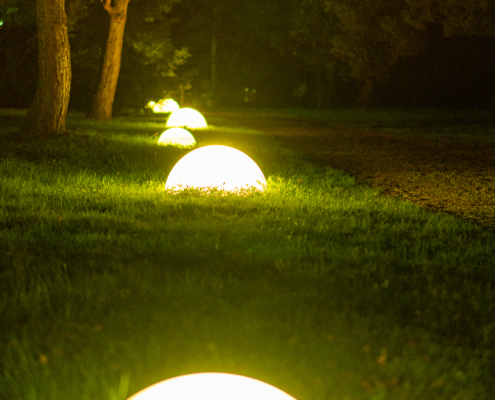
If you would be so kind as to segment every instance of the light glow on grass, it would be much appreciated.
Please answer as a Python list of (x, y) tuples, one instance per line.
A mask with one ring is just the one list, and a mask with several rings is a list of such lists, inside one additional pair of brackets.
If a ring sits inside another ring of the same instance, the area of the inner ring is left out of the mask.
[(169, 145), (183, 147), (191, 147), (196, 145), (196, 141), (194, 137), (190, 132), (185, 129), (181, 128), (169, 128), (162, 133), (158, 140), (158, 145)]
[(179, 109), (180, 107), (178, 103), (175, 100), (171, 99), (162, 99), (157, 102), (151, 101), (147, 104), (148, 108), (149, 108), (155, 113), (170, 113), (175, 111)]
[(127, 400), (297, 400), (285, 392), (271, 385), (256, 379), (239, 375), (224, 373), (196, 373), (172, 378), (153, 385), (139, 392)]
[(263, 191), (266, 184), (265, 178), (261, 170), (258, 166), (249, 156), (238, 150), (227, 146), (216, 145), (199, 148), (189, 153), (180, 160), (174, 167), (170, 173), (166, 182), (165, 189), (176, 190), (191, 188), (214, 189), (222, 190), (232, 192), (253, 188), (259, 191)]
[(174, 111), (169, 117), (166, 124), (166, 128), (179, 127), (194, 129), (203, 129), (207, 128), (207, 123), (205, 119), (199, 111), (189, 108), (181, 108), (181, 109)]

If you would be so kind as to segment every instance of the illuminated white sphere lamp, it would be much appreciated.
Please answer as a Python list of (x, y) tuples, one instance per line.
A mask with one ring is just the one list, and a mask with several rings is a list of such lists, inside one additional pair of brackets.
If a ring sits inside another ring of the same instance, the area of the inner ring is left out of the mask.
[(127, 400), (297, 400), (285, 392), (271, 385), (256, 379), (234, 374), (222, 373), (196, 373), (172, 378), (158, 383), (146, 388), (132, 396)]
[(191, 147), (196, 145), (196, 141), (194, 137), (190, 132), (185, 129), (181, 128), (169, 128), (162, 133), (158, 140), (158, 145), (169, 145), (181, 147)]
[(243, 189), (254, 189), (259, 191), (263, 191), (266, 184), (266, 180), (261, 170), (258, 166), (249, 156), (238, 150), (227, 146), (219, 145), (212, 145), (199, 148), (190, 152), (185, 156), (174, 166), (167, 179), (165, 189), (178, 190), (189, 188), (216, 189), (232, 192), (236, 192)]
[(148, 107), (155, 113), (170, 113), (175, 111), (179, 109), (180, 107), (178, 103), (172, 99), (163, 99), (156, 102), (151, 101), (148, 103)]
[(199, 111), (189, 108), (182, 108), (171, 113), (167, 121), (166, 126), (167, 128), (176, 127), (180, 127), (192, 129), (203, 129), (207, 128), (207, 123), (205, 119)]

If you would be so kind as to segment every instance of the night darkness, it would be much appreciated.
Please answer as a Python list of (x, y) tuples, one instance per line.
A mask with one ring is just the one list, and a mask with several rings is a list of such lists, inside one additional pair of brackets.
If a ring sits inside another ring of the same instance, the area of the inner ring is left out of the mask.
[[(359, 99), (359, 80), (350, 73), (349, 63), (332, 56), (332, 34), (338, 33), (338, 25), (329, 18), (318, 20), (306, 9), (307, 20), (295, 21), (293, 16), (299, 2), (294, 1), (293, 9), (284, 6), (285, 2), (260, 2), (188, 0), (173, 4), (168, 12), (157, 12), (152, 0), (139, 3), (131, 1), (123, 53), (121, 73), (114, 106), (117, 113), (124, 108), (142, 108), (147, 101), (169, 96), (176, 98), (182, 93), (186, 105), (194, 106), (307, 107), (354, 107)], [(372, 91), (373, 106), (404, 107), (491, 108), (495, 94), (495, 35), (444, 35), (440, 21), (427, 24), (427, 30), (421, 33), (421, 44), (414, 54), (401, 57), (376, 80)], [(3, 22), (0, 31), (0, 107), (28, 107), (32, 100), (36, 83), (37, 69), (36, 29), (33, 16), (27, 13), (23, 19), (15, 16), (25, 12), (22, 7), (13, 10), (4, 7), (0, 16)], [(70, 109), (86, 110), (96, 83), (106, 31), (107, 18), (99, 3), (92, 1), (87, 13), (71, 29), (71, 46), (73, 74)], [(180, 61), (174, 60), (174, 51), (186, 48), (189, 55)], [(303, 32), (295, 42), (294, 32)], [(325, 72), (330, 62), (332, 74)], [(212, 56), (213, 36), (216, 50)], [(213, 77), (212, 62), (216, 70)]]

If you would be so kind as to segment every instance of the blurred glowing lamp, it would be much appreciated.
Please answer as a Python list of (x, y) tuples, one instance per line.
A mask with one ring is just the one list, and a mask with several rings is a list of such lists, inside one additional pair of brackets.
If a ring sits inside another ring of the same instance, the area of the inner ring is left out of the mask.
[(158, 140), (158, 145), (169, 145), (181, 147), (191, 147), (197, 145), (194, 136), (190, 132), (185, 129), (181, 128), (169, 128), (162, 133)]
[(172, 99), (162, 99), (157, 102), (151, 101), (148, 103), (148, 107), (155, 113), (170, 113), (175, 111), (179, 109), (180, 108), (177, 102), (176, 102)]
[(172, 378), (153, 385), (137, 393), (127, 400), (297, 400), (285, 392), (267, 383), (249, 377), (225, 373), (196, 373)]
[(177, 127), (186, 127), (192, 129), (202, 129), (207, 128), (207, 123), (205, 119), (199, 111), (189, 108), (181, 108), (181, 109), (174, 111), (169, 117), (166, 124), (166, 128)]
[(180, 190), (186, 188), (207, 188), (235, 192), (241, 189), (253, 188), (262, 192), (266, 183), (265, 178), (261, 170), (255, 162), (248, 156), (242, 152), (231, 147), (219, 145), (212, 145), (199, 148), (189, 153), (181, 159), (174, 167), (170, 173), (166, 182), (165, 189)]

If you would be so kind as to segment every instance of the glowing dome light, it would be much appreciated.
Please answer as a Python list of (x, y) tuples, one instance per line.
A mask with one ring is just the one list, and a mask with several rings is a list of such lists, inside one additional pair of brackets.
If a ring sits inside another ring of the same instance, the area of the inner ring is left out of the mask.
[(127, 400), (297, 400), (285, 392), (267, 383), (249, 377), (225, 373), (196, 373), (172, 378), (153, 385), (139, 392)]
[(183, 147), (191, 147), (196, 145), (196, 141), (194, 137), (190, 132), (185, 129), (181, 128), (169, 128), (162, 133), (158, 140), (158, 145), (169, 145)]
[(175, 111), (179, 109), (180, 108), (177, 102), (172, 99), (162, 99), (157, 102), (151, 101), (149, 102), (147, 106), (155, 113), (170, 113)]
[(205, 119), (200, 112), (190, 108), (181, 108), (181, 109), (174, 111), (169, 117), (166, 124), (166, 128), (177, 127), (186, 127), (192, 129), (202, 129), (207, 128), (207, 123)]
[(174, 167), (170, 173), (166, 182), (165, 189), (171, 189), (180, 190), (186, 188), (213, 188), (233, 192), (243, 189), (253, 188), (262, 192), (266, 183), (265, 178), (261, 170), (255, 162), (248, 156), (242, 152), (230, 147), (219, 145), (212, 145), (199, 148), (189, 153), (181, 159)]

